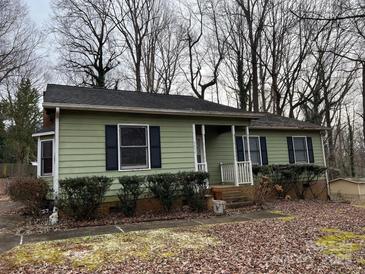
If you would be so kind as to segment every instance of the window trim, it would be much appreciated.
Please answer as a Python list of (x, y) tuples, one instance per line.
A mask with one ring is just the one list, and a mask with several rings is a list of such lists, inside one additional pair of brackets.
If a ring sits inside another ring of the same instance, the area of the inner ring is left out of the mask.
[[(150, 145), (150, 136), (149, 129), (150, 125), (148, 124), (140, 124), (122, 123), (118, 123), (117, 126), (118, 149), (118, 171), (121, 172), (136, 171), (140, 171), (151, 170), (151, 164)], [(121, 146), (120, 133), (121, 127), (145, 127), (147, 130), (146, 135), (147, 133), (147, 146), (148, 162), (148, 166), (139, 168), (137, 167), (125, 168), (121, 169), (121, 157), (120, 159), (121, 153)]]
[[(262, 154), (261, 145), (261, 141), (260, 137), (262, 136), (256, 135), (249, 135), (249, 138), (257, 138), (258, 140), (259, 147), (260, 163), (256, 164), (255, 162), (255, 165), (252, 161), (252, 159), (250, 156), (250, 160), (253, 166), (254, 165), (262, 166)], [(246, 157), (245, 140), (244, 141), (245, 137), (247, 139), (246, 135), (242, 135), (241, 137), (243, 142), (243, 148), (244, 158), (246, 161), (247, 157)], [(251, 149), (251, 146), (250, 147)], [(251, 155), (251, 152), (250, 153)]]
[[(308, 147), (307, 136), (302, 136), (294, 135), (296, 136), (291, 136), (292, 140), (293, 147), (294, 163), (295, 164), (307, 164), (311, 163), (309, 161), (309, 152)], [(297, 162), (296, 155), (295, 145), (294, 138), (304, 138), (305, 142), (306, 150), (306, 156), (307, 160), (306, 162), (302, 161), (304, 162)]]
[[(40, 140), (39, 145), (40, 143), (40, 148), (39, 153), (40, 151), (39, 159), (40, 171), (39, 176), (42, 177), (52, 177), (54, 173), (54, 155), (55, 143), (53, 138), (49, 138), (51, 139), (46, 139)], [(51, 141), (52, 143), (52, 172), (50, 173), (43, 173), (42, 156), (42, 143), (45, 142), (49, 142)]]

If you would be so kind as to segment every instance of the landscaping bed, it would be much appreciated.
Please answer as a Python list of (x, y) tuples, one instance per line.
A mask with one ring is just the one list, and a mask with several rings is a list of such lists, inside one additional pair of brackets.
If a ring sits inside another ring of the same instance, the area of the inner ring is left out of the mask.
[[(176, 220), (206, 218), (208, 218), (215, 215), (212, 211), (195, 212), (188, 210), (173, 210), (170, 212), (166, 212), (148, 213), (135, 217), (126, 217), (121, 213), (113, 213), (90, 220), (77, 221), (66, 216), (61, 216), (57, 225), (49, 225), (48, 213), (40, 217), (26, 217), (23, 222), (16, 227), (6, 229), (1, 232), (17, 234), (18, 235), (23, 234), (23, 235), (47, 233), (51, 231), (61, 231), (73, 229), (81, 227), (95, 226), (112, 225), (135, 223), (149, 222), (165, 220)], [(230, 216), (245, 213), (261, 210), (261, 208), (256, 206), (248, 206), (248, 207), (233, 209), (227, 209), (227, 215)], [(18, 212), (14, 212), (11, 214), (23, 214), (19, 211)]]
[(365, 209), (348, 204), (305, 201), (278, 201), (273, 206), (273, 212), (286, 214), (285, 217), (275, 219), (253, 220), (245, 222), (170, 229), (164, 229), (81, 238), (61, 241), (48, 242), (19, 246), (4, 254), (0, 262), (0, 273), (10, 272), (65, 273), (100, 272), (105, 273), (238, 273), (365, 273)]

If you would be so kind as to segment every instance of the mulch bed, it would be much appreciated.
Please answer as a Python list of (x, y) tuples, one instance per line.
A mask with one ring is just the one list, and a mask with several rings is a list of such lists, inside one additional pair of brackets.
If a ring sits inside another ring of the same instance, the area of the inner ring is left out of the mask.
[[(49, 225), (48, 214), (36, 218), (28, 216), (22, 224), (12, 229), (8, 229), (8, 233), (22, 234), (26, 235), (33, 234), (40, 234), (52, 231), (62, 231), (76, 228), (92, 226), (114, 225), (157, 221), (174, 220), (181, 220), (185, 219), (188, 220), (200, 218), (208, 218), (215, 215), (212, 211), (194, 212), (187, 210), (177, 210), (167, 213), (163, 212), (155, 213), (147, 213), (136, 217), (126, 218), (120, 213), (112, 213), (108, 215), (99, 217), (93, 220), (77, 221), (71, 218), (67, 218), (67, 216), (60, 216), (58, 224), (53, 226)], [(261, 210), (261, 208), (257, 206), (249, 206), (244, 208), (232, 209), (227, 209), (227, 215), (231, 216), (232, 215), (242, 214), (255, 211)], [(13, 214), (21, 214), (21, 210), (17, 212), (13, 212)]]

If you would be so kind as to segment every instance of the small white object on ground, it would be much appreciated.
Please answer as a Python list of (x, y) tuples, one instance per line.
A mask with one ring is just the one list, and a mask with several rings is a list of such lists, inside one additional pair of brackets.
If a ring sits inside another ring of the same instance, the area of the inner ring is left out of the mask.
[(213, 200), (213, 209), (215, 214), (218, 215), (224, 215), (225, 213), (226, 206), (226, 202), (222, 200)]
[(49, 217), (49, 221), (50, 225), (56, 225), (58, 222), (58, 211), (56, 207), (53, 208), (53, 212)]

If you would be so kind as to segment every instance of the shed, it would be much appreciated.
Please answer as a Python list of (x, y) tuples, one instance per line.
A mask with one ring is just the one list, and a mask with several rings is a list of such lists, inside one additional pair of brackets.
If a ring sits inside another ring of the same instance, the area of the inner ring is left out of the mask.
[(365, 200), (365, 178), (338, 178), (329, 182), (330, 194), (331, 200), (346, 200), (350, 201), (357, 200)]

